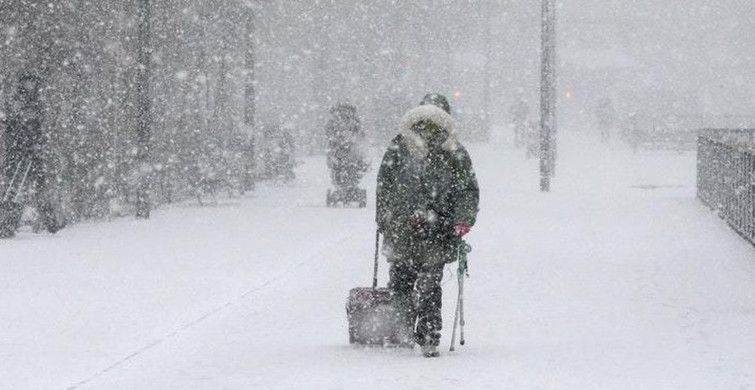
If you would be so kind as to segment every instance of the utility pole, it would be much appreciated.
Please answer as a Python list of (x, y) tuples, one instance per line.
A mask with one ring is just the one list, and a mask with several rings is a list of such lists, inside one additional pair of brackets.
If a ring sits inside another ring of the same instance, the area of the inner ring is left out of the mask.
[(550, 179), (553, 175), (555, 170), (555, 160), (556, 108), (556, 54), (555, 50), (556, 42), (556, 13), (554, 0), (542, 0), (541, 39), (541, 64), (540, 113), (540, 192), (550, 192)]
[(151, 171), (150, 159), (151, 155), (151, 100), (150, 81), (151, 67), (150, 4), (150, 0), (139, 0), (138, 21), (138, 43), (136, 92), (137, 98), (137, 144), (138, 148), (137, 157), (139, 169), (139, 181), (137, 190), (136, 211), (137, 218), (145, 219), (149, 218), (150, 211)]
[(255, 20), (256, 14), (253, 3), (246, 3), (247, 10), (245, 32), (246, 33), (244, 63), (245, 86), (244, 91), (245, 102), (244, 107), (244, 123), (246, 128), (248, 139), (246, 147), (247, 152), (244, 176), (244, 190), (251, 191), (254, 187), (255, 155), (256, 134), (255, 127), (256, 104), (255, 81), (255, 64), (256, 60), (255, 56), (256, 22)]
[(483, 126), (485, 126), (483, 137), (487, 141), (491, 131), (490, 106), (491, 108), (491, 81), (492, 55), (491, 44), (492, 38), (491, 23), (493, 10), (491, 4), (494, 0), (487, 0), (485, 3), (484, 12), (486, 13), (484, 30), (485, 62), (483, 78), (483, 105), (484, 109), (483, 116)]

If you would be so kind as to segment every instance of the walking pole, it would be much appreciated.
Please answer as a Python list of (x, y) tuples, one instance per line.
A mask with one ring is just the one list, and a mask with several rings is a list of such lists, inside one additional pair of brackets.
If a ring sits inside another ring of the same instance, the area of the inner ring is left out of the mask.
[(460, 345), (465, 345), (465, 341), (464, 328), (465, 324), (464, 313), (464, 302), (463, 298), (464, 280), (467, 271), (466, 266), (466, 255), (462, 250), (459, 269), (458, 273), (459, 295), (459, 312), (460, 334)]
[(450, 350), (451, 352), (455, 351), (455, 344), (457, 325), (460, 325), (460, 346), (465, 344), (464, 330), (465, 320), (464, 322), (463, 299), (463, 295), (464, 277), (468, 275), (467, 261), (466, 254), (471, 251), (471, 246), (462, 240), (457, 250), (457, 257), (459, 264), (457, 272), (457, 279), (459, 284), (457, 301)]
[(463, 288), (464, 290), (464, 278), (469, 276), (468, 272), (467, 253), (471, 252), (471, 246), (466, 243), (463, 240), (460, 247), (460, 261), (458, 274), (459, 286), (459, 308), (460, 330), (460, 345), (465, 345), (464, 326), (465, 326), (464, 311)]
[(451, 352), (455, 351), (455, 346), (457, 327), (459, 320), (459, 313), (461, 298), (461, 289), (459, 289), (459, 294), (458, 294), (456, 307), (454, 320), (452, 334), (451, 343), (449, 351)]

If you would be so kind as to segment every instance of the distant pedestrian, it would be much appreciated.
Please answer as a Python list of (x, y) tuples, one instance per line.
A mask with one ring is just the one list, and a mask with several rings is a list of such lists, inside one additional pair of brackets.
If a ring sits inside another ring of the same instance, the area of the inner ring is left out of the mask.
[[(42, 224), (49, 232), (54, 233), (63, 228), (64, 224), (56, 218), (55, 211), (49, 199), (50, 195), (43, 155), (45, 144), (42, 131), (43, 109), (40, 99), (41, 80), (36, 75), (26, 74), (20, 77), (16, 93), (10, 100), (7, 112), (7, 121), (5, 143), (6, 156), (3, 169), (4, 183), (0, 208), (0, 237), (13, 237), (17, 229), (24, 204), (30, 203), (35, 206)], [(32, 199), (27, 199), (28, 192)]]
[(328, 145), (327, 150), (327, 165), (331, 172), (331, 178), (334, 185), (339, 188), (352, 188), (356, 187), (368, 167), (360, 147), (364, 137), (360, 119), (357, 114), (356, 107), (350, 104), (340, 103), (331, 108), (330, 117), (326, 125), (326, 133)]
[(517, 148), (525, 145), (527, 135), (526, 133), (527, 124), (529, 117), (529, 109), (528, 104), (524, 97), (520, 95), (512, 105), (509, 112), (510, 118), (510, 124), (513, 128), (514, 138), (514, 143)]
[(610, 132), (616, 119), (616, 113), (612, 102), (609, 97), (602, 97), (599, 101), (595, 109), (595, 115), (600, 133), (601, 142), (605, 144), (609, 143), (610, 139)]

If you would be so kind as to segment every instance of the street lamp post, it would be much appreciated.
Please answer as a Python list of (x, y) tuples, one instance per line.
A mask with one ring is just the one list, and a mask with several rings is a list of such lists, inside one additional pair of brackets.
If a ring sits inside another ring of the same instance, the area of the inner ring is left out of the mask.
[(483, 78), (483, 104), (484, 110), (483, 114), (484, 120), (484, 138), (487, 139), (491, 130), (491, 117), (490, 112), (491, 100), (491, 80), (492, 58), (492, 52), (491, 48), (492, 44), (492, 31), (491, 27), (493, 8), (490, 4), (495, 0), (486, 1), (484, 10), (486, 14), (485, 25), (484, 30), (485, 62)]
[(245, 77), (244, 98), (245, 102), (244, 109), (244, 123), (248, 133), (249, 138), (247, 148), (248, 154), (245, 156), (247, 160), (244, 176), (244, 190), (251, 190), (254, 188), (255, 152), (256, 135), (255, 128), (256, 95), (255, 90), (255, 64), (256, 60), (255, 56), (256, 22), (255, 20), (256, 14), (253, 3), (246, 3), (247, 10), (245, 31), (246, 35), (244, 57)]
[(149, 161), (151, 153), (150, 149), (151, 145), (151, 95), (149, 86), (151, 69), (150, 4), (149, 0), (139, 0), (138, 19), (138, 44), (136, 93), (137, 91), (137, 141), (138, 149), (137, 156), (139, 168), (139, 181), (137, 190), (136, 211), (137, 218), (148, 219), (150, 214), (151, 168)]
[(545, 192), (550, 191), (550, 178), (554, 175), (555, 163), (554, 153), (555, 145), (556, 121), (556, 54), (555, 50), (556, 38), (556, 31), (555, 27), (556, 17), (554, 0), (542, 0), (541, 39), (541, 70), (540, 107), (540, 191)]

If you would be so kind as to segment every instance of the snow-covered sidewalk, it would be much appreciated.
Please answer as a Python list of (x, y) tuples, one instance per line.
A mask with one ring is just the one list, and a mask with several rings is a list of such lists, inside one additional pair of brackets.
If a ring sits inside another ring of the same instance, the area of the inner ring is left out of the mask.
[[(329, 209), (324, 206), (328, 178), (322, 158), (307, 159), (291, 185), (263, 185), (252, 197), (228, 200), (216, 207), (179, 205), (157, 211), (150, 221), (125, 220), (78, 225), (50, 237), (24, 233), (14, 240), (0, 241), (0, 389), (456, 389), (746, 389), (755, 387), (755, 250), (695, 199), (694, 154), (658, 153), (633, 154), (617, 144), (606, 148), (581, 133), (562, 133), (557, 174), (551, 194), (538, 193), (538, 164), (500, 142), (469, 146), (482, 189), (480, 219), (467, 240), (474, 246), (466, 289), (467, 345), (447, 353), (456, 289), (451, 265), (445, 278), (443, 356), (439, 359), (422, 359), (418, 351), (365, 349), (348, 346), (344, 305), (348, 288), (371, 283), (374, 198), (366, 209)], [(373, 194), (375, 170), (364, 182)], [(381, 283), (385, 283), (386, 267), (382, 262)]]

